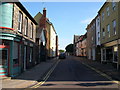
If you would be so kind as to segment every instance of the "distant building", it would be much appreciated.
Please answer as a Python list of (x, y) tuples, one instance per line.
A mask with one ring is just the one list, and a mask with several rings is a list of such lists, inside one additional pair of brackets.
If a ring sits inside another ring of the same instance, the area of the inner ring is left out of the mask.
[(1, 13), (0, 14), (0, 39), (3, 41), (0, 44), (0, 52), (2, 56), (2, 62), (0, 64), (0, 77), (9, 76), (13, 77), (19, 74), (23, 71), (24, 71), (29, 68), (30, 68), (35, 65), (36, 61), (35, 57), (36, 53), (35, 50), (36, 46), (35, 42), (36, 32), (36, 27), (37, 23), (36, 22), (26, 9), (23, 6), (20, 2), (7, 3), (3, 2), (5, 3), (1, 3), (0, 6)]
[(101, 27), (100, 19), (100, 15), (98, 14), (95, 19), (96, 19), (96, 60), (101, 61), (101, 48), (100, 35), (100, 25)]
[(74, 35), (74, 39), (73, 42), (74, 48), (73, 46), (74, 50), (74, 54), (76, 57), (76, 52), (78, 52), (76, 47), (78, 46), (77, 43), (79, 39), (80, 36), (78, 35)]
[[(43, 9), (43, 14), (40, 13), (40, 12), (33, 18), (39, 23), (38, 27), (38, 31), (39, 31), (43, 30), (44, 32), (45, 37), (44, 35), (45, 39), (46, 37), (45, 44), (46, 42), (45, 46), (45, 50), (44, 48), (45, 53), (46, 57), (45, 55), (46, 59), (49, 58), (51, 58), (57, 56), (58, 50), (58, 38), (57, 34), (53, 25), (46, 16), (46, 8)], [(41, 39), (40, 38), (35, 40), (37, 41), (35, 42), (37, 42)], [(41, 49), (40, 53), (42, 54), (43, 52)], [(43, 60), (45, 59), (41, 58), (42, 61), (45, 61)], [(41, 57), (44, 55), (39, 56)]]
[(75, 53), (76, 56), (86, 57), (87, 55), (87, 49), (86, 51), (87, 47), (87, 39), (86, 41), (87, 37), (87, 33), (84, 35), (82, 35), (78, 37), (74, 46), (76, 47), (74, 47), (76, 52)]
[(86, 29), (87, 31), (87, 55), (88, 59), (96, 60), (96, 22), (94, 18), (89, 25), (88, 25)]

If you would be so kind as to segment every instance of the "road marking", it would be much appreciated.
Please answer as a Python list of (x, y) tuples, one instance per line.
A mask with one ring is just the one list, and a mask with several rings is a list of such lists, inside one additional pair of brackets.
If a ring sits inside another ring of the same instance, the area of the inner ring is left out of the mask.
[(120, 81), (116, 81), (111, 78), (111, 77), (104, 73), (94, 68), (87, 64), (83, 63), (82, 64), (88, 67), (96, 72), (102, 76), (103, 76), (115, 83), (119, 85), (120, 85)]
[(44, 84), (50, 76), (51, 74), (54, 70), (60, 61), (59, 59), (56, 63), (49, 71), (43, 79), (44, 80), (29, 88), (37, 88)]

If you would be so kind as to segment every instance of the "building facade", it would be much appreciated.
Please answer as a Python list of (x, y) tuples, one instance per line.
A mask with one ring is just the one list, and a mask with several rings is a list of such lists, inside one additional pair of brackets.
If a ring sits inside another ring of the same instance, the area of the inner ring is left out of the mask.
[(76, 48), (75, 46), (76, 50), (75, 56), (76, 54), (76, 56), (85, 57), (87, 56), (87, 39), (86, 41), (87, 37), (87, 33), (84, 35), (79, 36), (79, 37), (76, 41), (76, 46), (75, 44)]
[(77, 57), (76, 52), (78, 52), (77, 48), (78, 50), (77, 46), (78, 47), (79, 36), (80, 37), (79, 35), (74, 35), (73, 44), (73, 46), (74, 50), (73, 50), (75, 57), (76, 55)]
[[(34, 18), (36, 21), (37, 22), (39, 23), (38, 28), (39, 30), (37, 31), (40, 31), (40, 34), (42, 30), (44, 30), (45, 40), (45, 50), (44, 48), (45, 53), (43, 53), (42, 49), (40, 52), (42, 54), (40, 56), (42, 57), (43, 55), (44, 54), (46, 55), (43, 57), (46, 57), (45, 61), (46, 59), (49, 58), (56, 57), (58, 52), (58, 38), (57, 34), (53, 25), (46, 16), (46, 8), (43, 9), (43, 14), (42, 14), (39, 12)], [(45, 58), (42, 58), (41, 57), (41, 61), (44, 61), (43, 59)], [(37, 43), (38, 41), (38, 40), (41, 38), (37, 39)]]
[(5, 2), (0, 5), (0, 25), (0, 41), (1, 39), (2, 43), (0, 43), (0, 51), (2, 58), (0, 67), (1, 71), (0, 76), (4, 77), (5, 76), (9, 76), (13, 77), (19, 74), (23, 71), (24, 71), (29, 68), (30, 68), (35, 65), (36, 61), (35, 56), (35, 51), (34, 51), (36, 47), (35, 41), (36, 33), (36, 24), (37, 24), (30, 14), (28, 12), (23, 6), (20, 2), (12, 3), (5, 3)]
[(101, 48), (100, 45), (101, 47), (100, 38), (100, 25), (101, 27), (100, 20), (100, 15), (98, 14), (95, 19), (96, 19), (96, 56), (97, 60), (96, 58), (97, 61), (101, 61)]
[(83, 36), (82, 40), (81, 49), (81, 56), (83, 57), (87, 57), (87, 33)]
[(100, 38), (101, 36), (100, 40), (101, 44), (101, 62), (113, 63), (114, 66), (115, 64), (115, 68), (116, 66), (118, 70), (120, 66), (120, 26), (119, 28), (120, 24), (120, 2), (105, 2), (103, 6), (101, 8), (98, 13), (99, 13), (101, 21), (101, 30), (100, 34), (101, 32)]
[(94, 18), (89, 25), (88, 25), (86, 29), (87, 31), (87, 55), (88, 59), (96, 60), (96, 23)]
[(57, 44), (56, 46), (57, 41), (56, 43), (57, 36), (56, 38), (57, 34), (54, 27), (52, 23), (51, 22), (50, 29), (50, 58), (56, 57), (56, 50)]

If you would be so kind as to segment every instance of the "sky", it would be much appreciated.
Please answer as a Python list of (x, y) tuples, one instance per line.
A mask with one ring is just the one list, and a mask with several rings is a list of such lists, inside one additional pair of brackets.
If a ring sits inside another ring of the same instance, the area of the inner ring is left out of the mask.
[(39, 12), (43, 13), (42, 12), (43, 8), (46, 7), (47, 11), (47, 19), (48, 17), (51, 22), (52, 22), (54, 26), (56, 31), (59, 38), (59, 49), (65, 49), (65, 47), (69, 44), (73, 43), (73, 39), (74, 35), (82, 35), (86, 33), (86, 28), (87, 26), (90, 22), (97, 14), (97, 13), (104, 3), (105, 2), (21, 2), (23, 5), (33, 17)]

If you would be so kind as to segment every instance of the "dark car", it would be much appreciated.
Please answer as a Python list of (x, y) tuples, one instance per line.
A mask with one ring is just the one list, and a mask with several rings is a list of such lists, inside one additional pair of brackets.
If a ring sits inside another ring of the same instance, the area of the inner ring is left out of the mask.
[(65, 59), (66, 58), (66, 54), (65, 53), (61, 53), (59, 56), (59, 59)]

